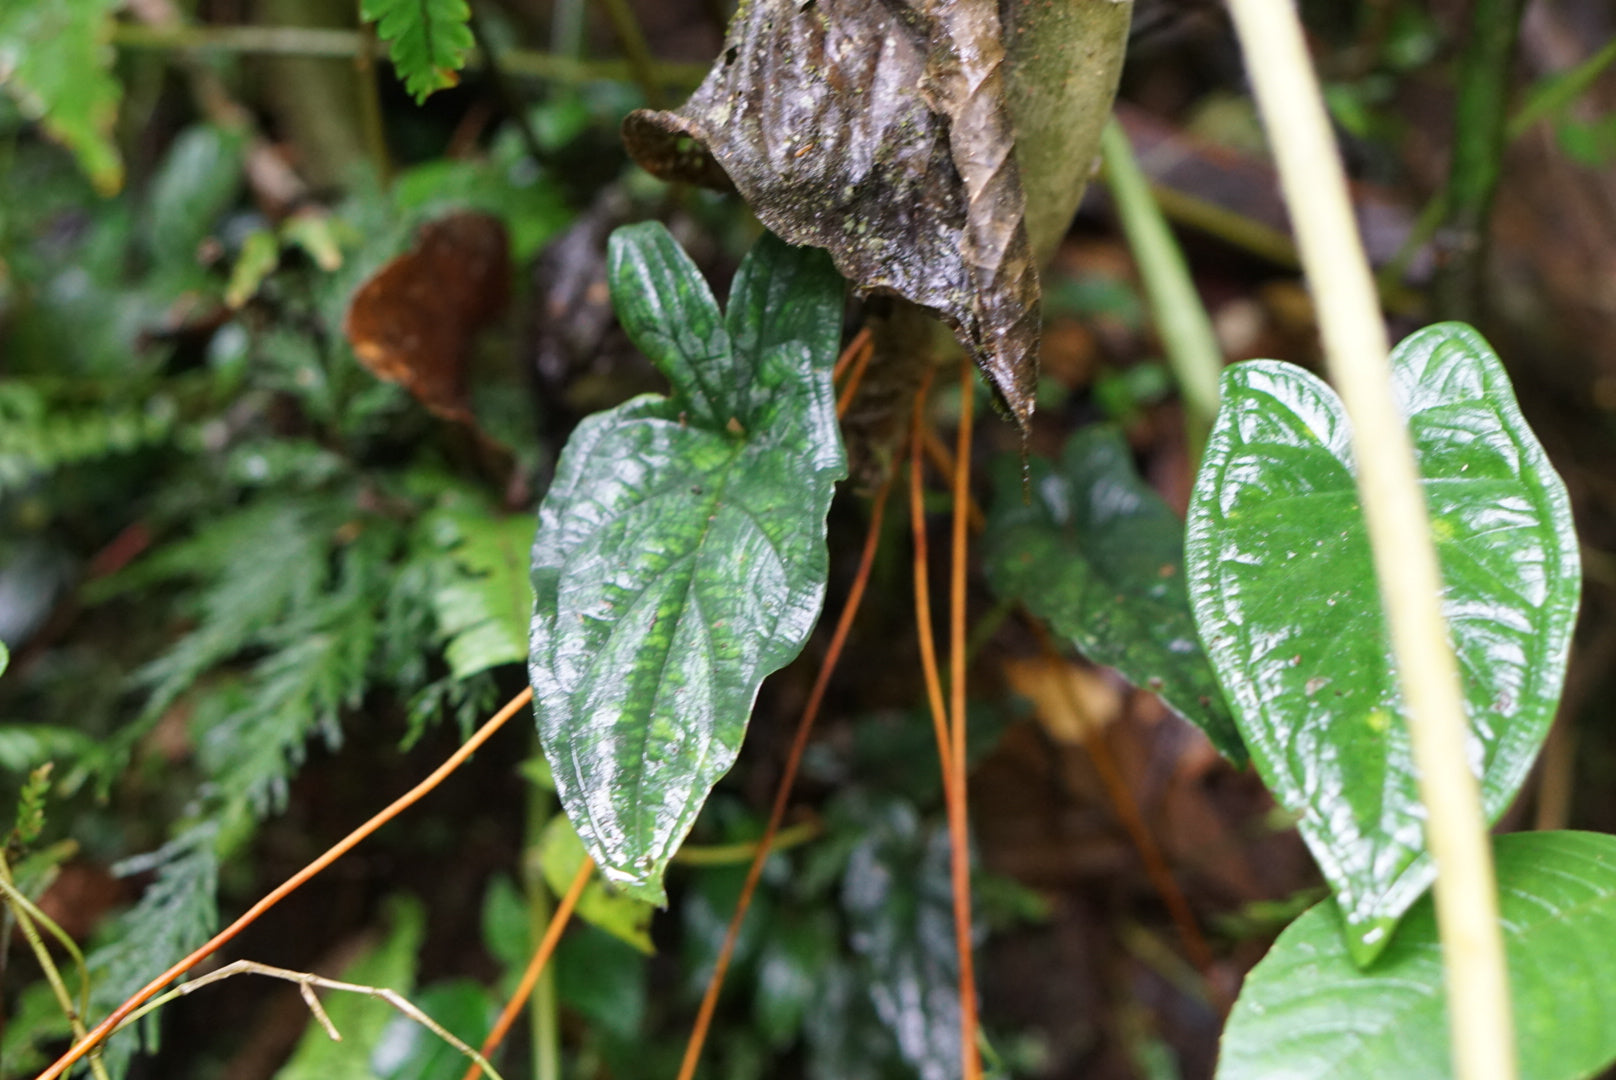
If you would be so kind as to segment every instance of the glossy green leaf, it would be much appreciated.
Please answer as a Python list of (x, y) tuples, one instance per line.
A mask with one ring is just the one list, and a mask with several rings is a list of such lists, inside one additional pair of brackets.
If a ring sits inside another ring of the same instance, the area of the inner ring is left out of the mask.
[[(1223, 375), (1223, 402), (1191, 501), (1187, 539), (1190, 592), (1200, 631), (1254, 761), (1274, 796), (1300, 817), (1299, 828), (1337, 896), (1360, 963), (1368, 963), (1435, 875), (1424, 844), (1417, 784), (1350, 456), (1346, 418), (1335, 393), (1314, 377), (1291, 365), (1262, 361), (1234, 366)], [(1501, 365), (1482, 339), (1467, 327), (1447, 323), (1414, 334), (1392, 357), (1396, 392), (1410, 425), (1445, 582), (1444, 608), (1458, 654), (1472, 729), (1472, 758), (1490, 820), (1502, 814), (1523, 780), (1548, 729), (1558, 699), (1579, 597), (1580, 573), (1567, 493), (1520, 413)]]
[[(1431, 900), (1418, 902), (1374, 968), (1365, 973), (1355, 965), (1344, 942), (1339, 908), (1327, 901), (1314, 907), (1285, 930), (1248, 978), (1224, 1031), (1219, 1080), (1441, 1080), (1452, 1075), (1441, 950)], [(1520, 1076), (1528, 1080), (1573, 1080), (1594, 1076), (1616, 1060), (1616, 876), (1616, 837), (1576, 831), (1506, 835), (1495, 842), (1501, 920), (1509, 972)]]
[(901, 1055), (922, 1080), (949, 1080), (960, 1075), (958, 974), (948, 836), (943, 827), (925, 827), (910, 804), (894, 802), (873, 809), (864, 841), (852, 852), (844, 879), (842, 900), (851, 946), (861, 960), (861, 972), (874, 1010), (897, 1042)]
[(984, 537), (984, 563), (990, 584), (1001, 597), (1022, 603), (1091, 660), (1114, 667), (1134, 684), (1155, 692), (1180, 715), (1202, 729), (1221, 752), (1236, 762), (1245, 761), (1245, 750), (1196, 632), (1185, 585), (1183, 526), (1175, 514), (1135, 471), (1127, 444), (1115, 428), (1095, 424), (1078, 431), (1068, 442), (1057, 466), (1038, 458), (1027, 463), (1030, 498), (1024, 498), (1020, 460), (1008, 460), (998, 469), (995, 501)]
[(114, 55), (110, 40), (114, 10), (119, 6), (114, 0), (10, 0), (0, 5), (0, 84), (50, 136), (68, 148), (99, 191), (110, 195), (122, 187), (124, 167), (112, 134), (123, 89), (111, 71)]
[(376, 23), (377, 36), (389, 45), (389, 55), (398, 75), (419, 104), (434, 91), (456, 85), (467, 54), (474, 44), (469, 24), (471, 12), (467, 0), (361, 0), (360, 11), (363, 19)]
[(530, 667), (540, 734), (563, 805), (605, 876), (641, 898), (662, 903), (662, 872), (715, 782), (734, 763), (761, 679), (799, 653), (822, 605), (827, 561), (824, 520), (836, 480), (846, 474), (829, 377), (839, 338), (843, 285), (824, 254), (764, 237), (738, 270), (726, 319), (691, 261), (659, 223), (622, 228), (612, 238), (608, 259), (614, 300), (626, 331), (671, 379), (672, 397), (643, 396), (583, 422), (568, 442), (541, 510), (533, 555), (534, 611)]
[[(649, 932), (653, 908), (646, 900), (608, 889), (597, 877), (586, 885), (578, 900), (575, 911), (579, 919), (597, 927), (646, 955), (655, 953)], [(544, 829), (538, 845), (538, 856), (546, 884), (555, 895), (561, 896), (568, 890), (586, 855), (584, 845), (566, 816), (558, 815)]]

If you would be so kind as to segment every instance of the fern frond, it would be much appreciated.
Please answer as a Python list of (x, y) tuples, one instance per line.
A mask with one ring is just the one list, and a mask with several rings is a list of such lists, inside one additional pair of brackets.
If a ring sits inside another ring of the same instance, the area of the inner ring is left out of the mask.
[(384, 526), (362, 535), (342, 551), (335, 590), (298, 612), (268, 636), (278, 647), (255, 665), (242, 693), (233, 695), (234, 706), (206, 729), (199, 755), (214, 787), (230, 802), (244, 806), (256, 818), (283, 809), (290, 778), (302, 761), (307, 740), (318, 735), (334, 750), (341, 744), (340, 711), (356, 706), (362, 698), (380, 634), (386, 572), (393, 538)]
[(168, 442), (177, 427), (178, 411), (172, 399), (160, 396), (134, 405), (108, 402), (87, 406), (56, 401), (45, 389), (26, 380), (12, 380), (0, 386), (0, 495), (10, 494), (65, 467), (136, 451)]
[[(156, 870), (156, 877), (135, 906), (117, 918), (110, 941), (93, 952), (87, 960), (95, 981), (91, 998), (93, 1014), (100, 1016), (110, 1011), (157, 974), (206, 940), (218, 923), (218, 911), (215, 898), (219, 863), (214, 845), (218, 827), (212, 822), (194, 826), (154, 853), (117, 866), (118, 873), (130, 874)], [(122, 1075), (140, 1040), (133, 1028), (111, 1037), (102, 1055), (114, 1077)], [(148, 1049), (156, 1049), (156, 1026), (150, 1023), (144, 1027)]]
[(390, 58), (407, 89), (420, 103), (434, 91), (455, 85), (473, 41), (469, 25), (471, 10), (466, 0), (361, 0), (361, 14), (364, 19), (376, 23), (378, 36), (389, 44)]
[(289, 617), (314, 605), (329, 576), (329, 563), (336, 530), (352, 512), (346, 500), (325, 497), (270, 499), (205, 525), (194, 537), (156, 552), (143, 566), (133, 568), (129, 580), (144, 584), (181, 577), (207, 581), (194, 603), (198, 625), (166, 654), (145, 667), (136, 678), (152, 690), (141, 718), (146, 723), (156, 718), (206, 670), (248, 648), (264, 644), (266, 634)]

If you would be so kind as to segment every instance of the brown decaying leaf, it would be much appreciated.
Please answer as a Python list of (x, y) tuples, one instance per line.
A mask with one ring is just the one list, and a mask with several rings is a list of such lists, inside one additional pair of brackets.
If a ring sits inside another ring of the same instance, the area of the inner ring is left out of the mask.
[(507, 233), (498, 218), (483, 213), (458, 212), (428, 223), (419, 230), (414, 248), (387, 263), (355, 291), (344, 321), (344, 332), (361, 362), (378, 377), (402, 385), (432, 412), (447, 419), (471, 423), (466, 388), (467, 355), (474, 333), (501, 313), (509, 300), (510, 265)]
[(691, 99), (677, 112), (636, 111), (624, 123), (625, 143), (644, 168), (666, 179), (737, 189), (765, 224), (788, 242), (827, 248), (841, 272), (864, 290), (906, 298), (942, 318), (975, 359), (1015, 419), (1025, 428), (1033, 410), (1039, 326), (1037, 275), (1023, 225), (1024, 202), (1003, 95), (1001, 30), (996, 0), (753, 0), (743, 4), (730, 25), (724, 53)]

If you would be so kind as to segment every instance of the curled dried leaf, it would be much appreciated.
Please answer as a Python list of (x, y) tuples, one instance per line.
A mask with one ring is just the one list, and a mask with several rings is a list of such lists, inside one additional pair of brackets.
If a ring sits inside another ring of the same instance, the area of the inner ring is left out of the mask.
[(737, 189), (767, 226), (789, 242), (827, 248), (840, 271), (866, 291), (903, 297), (944, 319), (983, 370), (1008, 410), (1023, 427), (1032, 414), (1038, 343), (1039, 282), (1023, 222), (1025, 208), (1004, 92), (1002, 32), (995, 0), (888, 0), (882, 2), (757, 0), (743, 5), (731, 23), (723, 54), (694, 96), (678, 112), (637, 111), (623, 125), (629, 151), (647, 169), (667, 179)]

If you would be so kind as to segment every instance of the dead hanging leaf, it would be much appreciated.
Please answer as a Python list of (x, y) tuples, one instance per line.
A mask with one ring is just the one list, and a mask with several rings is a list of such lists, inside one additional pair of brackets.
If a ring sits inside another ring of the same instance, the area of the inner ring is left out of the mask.
[(729, 28), (724, 53), (692, 98), (677, 112), (636, 111), (625, 120), (624, 137), (631, 154), (648, 170), (666, 179), (737, 189), (768, 227), (789, 242), (826, 248), (842, 273), (866, 291), (900, 296), (942, 317), (979, 365), (1023, 429), (1033, 412), (1039, 325), (1039, 283), (1023, 223), (1024, 201), (1004, 95), (1002, 34), (996, 0), (756, 0), (742, 5)]
[(354, 293), (344, 321), (344, 332), (361, 362), (378, 377), (402, 385), (432, 412), (447, 419), (472, 423), (466, 389), (466, 368), (471, 341), (477, 331), (501, 313), (509, 300), (510, 270), (507, 233), (498, 218), (479, 212), (458, 212), (426, 224), (419, 231), (414, 248), (384, 265)]

